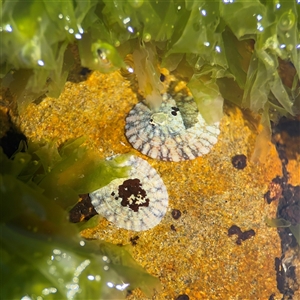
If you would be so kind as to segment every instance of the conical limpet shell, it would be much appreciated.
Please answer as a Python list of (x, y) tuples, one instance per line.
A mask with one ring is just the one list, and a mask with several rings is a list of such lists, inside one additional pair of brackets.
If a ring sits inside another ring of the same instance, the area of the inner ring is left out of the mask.
[(131, 167), (128, 178), (119, 178), (112, 181), (106, 186), (99, 189), (89, 194), (91, 202), (98, 214), (102, 215), (116, 226), (120, 228), (124, 228), (128, 230), (139, 231), (147, 230), (159, 224), (167, 211), (168, 203), (168, 194), (165, 186), (161, 178), (155, 170), (144, 160), (131, 154), (127, 160), (119, 166), (127, 166)]
[[(148, 156), (155, 159), (167, 161), (177, 161), (190, 160), (208, 153), (217, 142), (217, 138), (220, 132), (218, 121), (212, 125), (208, 125), (198, 111), (195, 103), (191, 97), (186, 97), (182, 102), (177, 104), (175, 100), (168, 94), (164, 94), (162, 104), (158, 111), (154, 112), (149, 109), (144, 103), (140, 102), (130, 111), (126, 119), (125, 133), (128, 140), (135, 149)], [(188, 108), (185, 111), (184, 106)]]

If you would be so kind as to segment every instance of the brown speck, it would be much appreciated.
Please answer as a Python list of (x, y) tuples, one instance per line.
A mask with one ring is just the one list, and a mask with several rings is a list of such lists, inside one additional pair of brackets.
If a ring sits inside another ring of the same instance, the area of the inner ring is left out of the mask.
[(269, 190), (264, 194), (264, 198), (267, 202), (269, 204), (273, 201), (278, 200), (280, 197), (282, 193), (282, 187), (283, 179), (278, 176), (277, 177), (273, 179), (269, 185)]
[(272, 293), (269, 298), (269, 300), (275, 300), (275, 293)]
[(233, 236), (231, 235), (237, 234), (239, 236), (242, 232), (240, 228), (236, 225), (232, 225), (228, 230), (228, 236)]
[(247, 231), (242, 232), (242, 230), (236, 225), (232, 225), (228, 230), (228, 236), (231, 236), (235, 234), (237, 235), (236, 245), (241, 245), (242, 241), (244, 241), (254, 236), (255, 236), (255, 231), (252, 229), (251, 229)]
[(85, 76), (86, 76), (91, 73), (91, 70), (85, 67), (82, 67), (81, 72), (80, 70), (80, 75)]
[(181, 294), (183, 295), (179, 295), (176, 299), (177, 300), (189, 300), (189, 296), (185, 294)]
[(181, 213), (180, 210), (174, 209), (173, 208), (171, 215), (172, 213), (172, 217), (176, 220), (180, 218), (181, 217)]
[(137, 245), (137, 241), (139, 238), (139, 236), (133, 236), (135, 237), (131, 237), (130, 240), (130, 241), (133, 246)]
[(176, 231), (176, 229), (174, 225), (173, 224), (170, 226), (171, 230)]
[(247, 157), (245, 155), (241, 154), (242, 155), (236, 155), (233, 157), (232, 158), (232, 165), (237, 169), (244, 169), (246, 167), (247, 163)]
[(250, 229), (250, 230), (242, 232), (242, 233), (240, 237), (240, 239), (244, 241), (254, 236), (255, 236), (255, 231), (252, 229)]

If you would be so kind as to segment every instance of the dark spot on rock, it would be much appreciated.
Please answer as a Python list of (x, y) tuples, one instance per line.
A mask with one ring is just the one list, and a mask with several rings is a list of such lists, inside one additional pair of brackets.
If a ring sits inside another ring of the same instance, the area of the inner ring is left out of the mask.
[(173, 224), (170, 226), (171, 230), (176, 231), (176, 229), (174, 225)]
[(281, 119), (284, 120), (280, 122), (277, 126), (277, 130), (279, 131), (283, 131), (287, 132), (290, 137), (295, 137), (300, 136), (300, 122), (299, 120), (295, 120)]
[(112, 191), (111, 196), (115, 196), (115, 193), (113, 192)]
[(1, 112), (0, 118), (7, 118), (9, 127), (5, 134), (0, 140), (0, 147), (2, 147), (4, 154), (9, 158), (17, 151), (21, 142), (23, 142), (21, 152), (24, 152), (27, 146), (27, 138), (12, 121), (9, 112), (5, 113)]
[(275, 293), (272, 293), (269, 298), (268, 300), (275, 300)]
[(181, 217), (181, 213), (180, 210), (176, 209), (173, 209), (171, 213), (173, 218), (176, 220), (180, 218)]
[(285, 287), (285, 273), (282, 266), (280, 257), (279, 259), (277, 256), (275, 259), (275, 269), (276, 273), (277, 289), (278, 289), (280, 293), (284, 293)]
[(179, 295), (176, 299), (177, 300), (189, 300), (189, 296), (185, 294), (183, 294)]
[(91, 70), (85, 67), (82, 67), (81, 72), (80, 70), (80, 75), (85, 76), (89, 74), (90, 72), (91, 74)]
[[(282, 218), (294, 225), (300, 224), (300, 186), (294, 186), (288, 183), (290, 177), (287, 166), (289, 159), (297, 159), (300, 152), (299, 141), (299, 134), (300, 132), (299, 121), (291, 121), (283, 117), (273, 129), (272, 140), (276, 148), (277, 152), (282, 164), (282, 177), (275, 183), (280, 184), (281, 192), (278, 196), (279, 200), (277, 209), (276, 218)], [(281, 241), (282, 257), (275, 259), (275, 264), (277, 287), (279, 291), (283, 294), (283, 299), (292, 299), (295, 291), (299, 289), (298, 279), (296, 277), (294, 270), (294, 266), (297, 265), (297, 261), (292, 257), (290, 255), (298, 245), (297, 241), (293, 234), (291, 234), (290, 228), (277, 228)]]
[(264, 194), (264, 198), (269, 205), (272, 201), (275, 201), (279, 199), (282, 193), (282, 188), (281, 186), (283, 182), (282, 180), (283, 179), (278, 176), (277, 177), (273, 179), (269, 185), (269, 190)]
[(177, 112), (173, 111), (170, 113), (174, 116), (178, 115), (177, 114)]
[(228, 230), (228, 236), (237, 235), (236, 245), (241, 245), (242, 241), (244, 241), (254, 236), (255, 236), (255, 231), (252, 229), (243, 232), (237, 225), (232, 225)]
[(236, 225), (232, 225), (228, 230), (228, 236), (233, 236), (231, 235), (237, 234), (239, 236), (242, 232), (240, 228)]
[(247, 165), (247, 157), (245, 155), (241, 154), (242, 155), (236, 155), (233, 157), (232, 158), (232, 165), (237, 169), (244, 169)]
[(133, 236), (135, 237), (131, 237), (130, 240), (130, 241), (133, 246), (137, 245), (137, 241), (139, 238), (139, 236)]
[(250, 230), (242, 232), (240, 236), (240, 239), (244, 241), (254, 236), (255, 236), (255, 231), (252, 229), (250, 229)]
[(166, 78), (164, 74), (161, 73), (160, 77), (160, 81), (163, 82), (164, 82), (165, 78)]
[(118, 187), (118, 191), (119, 197), (120, 198), (122, 199), (121, 204), (122, 206), (127, 207), (126, 206), (136, 212), (140, 209), (138, 208), (142, 206), (148, 207), (149, 205), (149, 198), (146, 198), (147, 194), (145, 190), (143, 189), (139, 179), (135, 178), (136, 179), (130, 179), (126, 180)]
[(94, 208), (94, 207), (91, 202), (91, 200), (88, 194), (83, 194), (78, 196), (81, 198), (79, 200), (75, 205), (69, 212), (69, 221), (73, 223), (77, 223), (85, 220), (86, 221), (93, 217), (95, 215), (97, 215), (97, 213)]

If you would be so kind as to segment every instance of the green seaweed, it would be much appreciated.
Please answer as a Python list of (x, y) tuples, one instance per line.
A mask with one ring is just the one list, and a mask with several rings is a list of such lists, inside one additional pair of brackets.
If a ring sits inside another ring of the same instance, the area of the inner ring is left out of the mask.
[[(111, 1), (107, 0), (89, 1), (70, 0), (56, 3), (45, 1), (16, 1), (3, 0), (0, 29), (2, 36), (0, 61), (4, 86), (12, 88), (21, 80), (19, 73), (30, 70), (17, 99), (20, 110), (43, 93), (54, 96), (59, 95), (72, 61), (68, 61), (67, 45), (76, 42), (78, 46), (82, 65), (103, 72), (109, 72), (124, 67), (123, 58), (140, 47), (146, 49), (158, 49), (153, 60), (147, 63), (155, 65), (155, 59), (160, 60), (165, 67), (174, 70), (184, 61), (189, 64), (191, 71), (188, 77), (200, 111), (205, 111), (204, 116), (209, 120), (220, 116), (223, 103), (219, 101), (214, 102), (213, 97), (224, 93), (222, 79), (231, 78), (243, 92), (243, 97), (231, 95), (228, 100), (257, 112), (271, 115), (268, 119), (274, 120), (283, 115), (294, 115), (299, 112), (300, 102), (299, 82), (300, 64), (299, 24), (300, 2), (295, 0), (281, 1), (276, 0), (264, 1), (219, 0), (215, 1), (152, 1), (148, 0), (132, 1)], [(284, 85), (277, 71), (279, 58), (290, 62), (296, 73), (293, 87), (288, 87)], [(203, 91), (203, 84), (196, 85), (194, 79), (209, 75), (212, 88)], [(245, 59), (243, 47), (245, 41), (255, 41), (249, 57)], [(152, 91), (156, 91), (155, 77), (158, 75), (154, 71), (152, 81), (146, 73)], [(200, 94), (211, 101), (199, 99)]]
[(291, 222), (282, 218), (280, 218), (270, 219), (266, 217), (265, 220), (266, 224), (271, 227), (288, 228), (290, 228), (289, 229), (295, 238), (298, 244), (299, 246), (300, 244), (300, 224), (298, 224), (292, 225)]
[[(0, 219), (0, 264), (1, 268), (0, 299), (19, 299), (26, 296), (31, 299), (47, 298), (45, 299), (125, 299), (127, 290), (139, 287), (147, 297), (151, 296), (155, 288), (159, 288), (159, 280), (146, 273), (133, 259), (123, 247), (99, 241), (86, 241), (80, 238), (78, 226), (68, 222), (68, 207), (75, 204), (78, 198), (78, 192), (101, 187), (114, 178), (126, 176), (128, 169), (119, 166), (127, 156), (122, 156), (110, 161), (105, 161), (98, 159), (96, 153), (81, 146), (84, 140), (80, 138), (69, 142), (58, 150), (54, 143), (41, 145), (29, 143), (27, 150), (21, 147), (9, 160), (0, 147), (0, 198), (1, 202)], [(79, 170), (83, 178), (78, 178)], [(75, 197), (71, 200), (70, 195)]]

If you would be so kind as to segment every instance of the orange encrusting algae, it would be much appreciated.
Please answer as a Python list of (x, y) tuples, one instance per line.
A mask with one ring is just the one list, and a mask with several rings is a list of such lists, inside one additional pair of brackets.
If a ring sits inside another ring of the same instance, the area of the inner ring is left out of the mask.
[[(68, 82), (63, 93), (58, 99), (46, 98), (38, 105), (30, 104), (20, 117), (20, 125), (27, 137), (34, 140), (50, 140), (57, 138), (58, 145), (68, 139), (84, 135), (88, 137), (87, 143), (99, 150), (99, 156), (104, 158), (114, 154), (130, 152), (146, 160), (161, 175), (169, 194), (169, 208), (162, 222), (151, 230), (138, 233), (117, 228), (106, 220), (102, 220), (97, 227), (82, 232), (83, 237), (103, 239), (116, 244), (120, 243), (126, 245), (133, 256), (149, 273), (159, 278), (162, 284), (162, 290), (154, 293), (153, 300), (174, 299), (181, 294), (187, 294), (191, 300), (202, 299), (267, 299), (275, 292), (275, 299), (282, 299), (276, 287), (276, 279), (274, 267), (274, 259), (281, 256), (280, 241), (275, 228), (268, 228), (264, 221), (265, 217), (275, 217), (276, 203), (267, 204), (263, 197), (271, 180), (281, 173), (281, 164), (273, 145), (263, 164), (251, 164), (250, 159), (255, 143), (256, 131), (248, 124), (239, 108), (225, 106), (224, 116), (220, 124), (220, 134), (217, 143), (209, 154), (190, 161), (184, 161), (179, 163), (158, 161), (148, 158), (132, 148), (127, 141), (124, 133), (125, 119), (128, 113), (138, 101), (136, 95), (130, 90), (129, 85), (118, 73), (102, 74), (94, 71), (86, 81), (77, 83)], [(234, 224), (245, 230), (253, 229), (256, 235), (237, 246), (235, 237), (229, 237), (227, 231)], [(241, 170), (234, 168), (230, 159), (237, 154), (244, 154), (247, 158), (247, 166)], [(138, 289), (130, 295), (128, 299), (146, 299)], [(175, 220), (171, 214), (172, 209), (180, 209), (181, 217)], [(135, 245), (130, 245), (130, 238), (139, 237)]]

